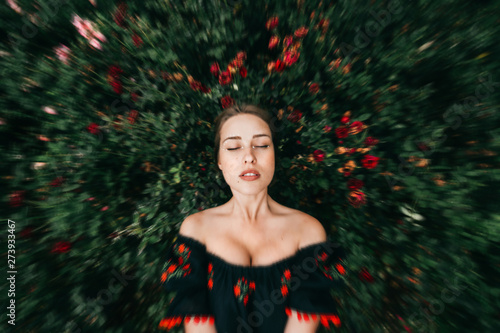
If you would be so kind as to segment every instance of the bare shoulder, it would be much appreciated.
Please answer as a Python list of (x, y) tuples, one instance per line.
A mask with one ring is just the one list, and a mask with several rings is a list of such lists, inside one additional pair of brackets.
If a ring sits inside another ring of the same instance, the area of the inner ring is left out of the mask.
[(298, 217), (300, 222), (299, 226), (300, 234), (299, 248), (301, 248), (314, 244), (326, 241), (327, 239), (327, 235), (322, 223), (312, 216), (306, 213), (298, 211)]
[(188, 237), (195, 239), (204, 244), (204, 238), (202, 224), (203, 219), (202, 212), (199, 212), (188, 216), (185, 218), (181, 225), (179, 230), (179, 234)]

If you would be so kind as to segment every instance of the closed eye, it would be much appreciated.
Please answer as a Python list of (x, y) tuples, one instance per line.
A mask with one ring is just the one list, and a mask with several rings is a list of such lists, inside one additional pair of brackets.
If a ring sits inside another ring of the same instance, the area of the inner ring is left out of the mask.
[[(262, 148), (267, 148), (270, 146), (268, 145), (264, 145), (262, 146), (255, 146), (253, 147)], [(227, 148), (227, 150), (232, 151), (242, 148), (240, 147), (236, 148)]]

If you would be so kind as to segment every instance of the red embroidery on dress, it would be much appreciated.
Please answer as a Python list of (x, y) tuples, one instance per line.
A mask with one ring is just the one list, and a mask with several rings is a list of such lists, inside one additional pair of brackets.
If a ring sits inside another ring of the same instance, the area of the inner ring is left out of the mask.
[(160, 329), (169, 330), (175, 326), (182, 324), (182, 322), (188, 323), (192, 320), (195, 324), (202, 323), (206, 322), (208, 320), (209, 324), (213, 325), (214, 323), (214, 317), (209, 315), (210, 316), (202, 315), (185, 315), (187, 316), (183, 316), (167, 317), (162, 319), (159, 324), (158, 328)]
[[(323, 326), (327, 328), (330, 328), (329, 323), (330, 320), (337, 328), (341, 326), (341, 322), (339, 318), (336, 314), (324, 314), (310, 313), (302, 312), (295, 310), (297, 314), (297, 317), (299, 321), (303, 320), (305, 321), (309, 321), (309, 319), (314, 320), (312, 321), (316, 320), (318, 316), (320, 317), (320, 321)], [(285, 311), (288, 317), (292, 316), (292, 309), (289, 307), (285, 307)]]
[(291, 277), (291, 273), (289, 269), (286, 269), (283, 273), (282, 277), (281, 278), (281, 292), (284, 298), (287, 297), (288, 293), (288, 289), (290, 286)]
[(161, 282), (165, 282), (172, 278), (177, 278), (184, 277), (190, 274), (191, 270), (190, 263), (188, 262), (191, 252), (188, 246), (183, 243), (179, 245), (174, 243), (173, 250), (174, 255), (164, 264), (163, 271), (161, 278)]
[(233, 290), (235, 297), (237, 297), (238, 301), (243, 301), (244, 305), (246, 306), (249, 297), (255, 289), (255, 282), (253, 281), (248, 281), (243, 277), (239, 279), (238, 278), (237, 284), (233, 286)]
[(210, 262), (208, 266), (208, 289), (211, 290), (212, 290), (213, 286), (213, 274), (214, 274), (213, 270), (213, 266), (211, 262)]

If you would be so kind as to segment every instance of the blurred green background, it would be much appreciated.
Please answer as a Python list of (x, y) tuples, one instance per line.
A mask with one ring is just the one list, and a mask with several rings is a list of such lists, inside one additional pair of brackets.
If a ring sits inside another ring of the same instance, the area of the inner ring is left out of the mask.
[[(258, 0), (222, 1), (7, 1), (0, 9), (0, 70), (0, 170), (3, 266), (1, 331), (11, 332), (155, 332), (170, 301), (160, 286), (161, 260), (185, 216), (223, 203), (232, 195), (213, 160), (213, 120), (227, 104), (247, 102), (260, 105), (273, 115), (279, 149), (274, 181), (268, 190), (271, 197), (282, 204), (307, 212), (322, 222), (329, 234), (350, 253), (344, 277), (346, 289), (335, 292), (342, 324), (331, 332), (500, 332), (499, 262), (500, 216), (498, 208), (499, 166), (499, 1), (396, 1), (262, 1)], [(10, 285), (7, 271), (15, 268), (15, 297), (8, 296)], [(8, 324), (9, 300), (15, 299), (15, 326)], [(15, 252), (15, 265), (7, 261)]]

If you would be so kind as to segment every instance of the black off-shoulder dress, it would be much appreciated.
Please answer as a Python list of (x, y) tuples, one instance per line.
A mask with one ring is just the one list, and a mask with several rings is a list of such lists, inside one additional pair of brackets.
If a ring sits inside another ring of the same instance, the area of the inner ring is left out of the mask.
[(229, 263), (215, 254), (208, 252), (204, 244), (192, 238), (178, 234), (166, 255), (161, 280), (166, 291), (174, 294), (164, 316), (159, 324), (159, 328), (168, 330), (185, 322), (192, 321), (196, 323), (207, 322), (215, 326), (217, 333), (279, 333), (284, 331), (288, 318), (292, 314), (305, 321), (320, 318), (320, 323), (330, 329), (330, 322), (338, 328), (341, 324), (331, 291), (343, 285), (342, 275), (346, 272), (344, 265), (345, 252), (342, 247), (329, 240), (307, 246), (298, 250), (294, 255), (265, 266), (242, 266)]

